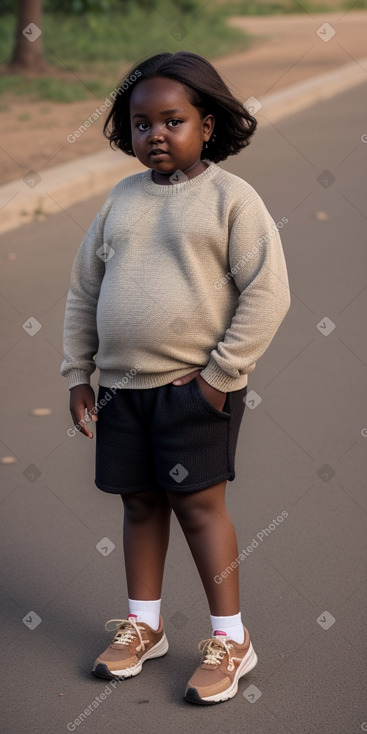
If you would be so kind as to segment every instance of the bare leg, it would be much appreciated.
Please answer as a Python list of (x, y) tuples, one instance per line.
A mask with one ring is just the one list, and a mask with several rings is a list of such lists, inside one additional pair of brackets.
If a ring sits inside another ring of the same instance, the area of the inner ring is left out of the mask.
[(239, 574), (237, 565), (220, 584), (213, 580), (234, 561), (238, 555), (237, 539), (234, 527), (225, 505), (225, 494), (226, 480), (210, 488), (190, 494), (178, 495), (167, 491), (168, 498), (181, 526), (191, 551), (205, 590), (211, 615), (224, 616), (235, 615), (240, 611), (239, 602)]
[(168, 546), (169, 537), (171, 508), (168, 502), (165, 492), (158, 488), (155, 490), (139, 493), (128, 496), (122, 496), (124, 507), (123, 541), (126, 575), (129, 598), (148, 601), (160, 599), (165, 559)]

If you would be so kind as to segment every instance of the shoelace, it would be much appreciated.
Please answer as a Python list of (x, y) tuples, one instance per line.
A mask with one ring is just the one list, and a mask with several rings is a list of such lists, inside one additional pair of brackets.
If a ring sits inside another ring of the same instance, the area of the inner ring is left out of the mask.
[(229, 659), (229, 663), (231, 663), (230, 650), (233, 646), (232, 644), (220, 638), (216, 637), (204, 640), (199, 643), (199, 650), (204, 653), (203, 663), (207, 663), (211, 664), (216, 665), (220, 664), (225, 654), (228, 654)]
[[(129, 645), (138, 636), (140, 645), (141, 649), (144, 650), (145, 646), (140, 630), (145, 631), (143, 627), (129, 619), (112, 619), (105, 623), (105, 629), (109, 631), (117, 630), (112, 642), (116, 642), (123, 645)], [(114, 628), (110, 629), (107, 627), (111, 623), (117, 623)]]

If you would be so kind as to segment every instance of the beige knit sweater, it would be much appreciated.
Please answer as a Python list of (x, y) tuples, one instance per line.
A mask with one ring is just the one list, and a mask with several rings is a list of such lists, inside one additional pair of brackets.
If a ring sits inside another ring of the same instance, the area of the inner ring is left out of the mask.
[(245, 181), (211, 162), (205, 170), (194, 178), (170, 185), (160, 185), (153, 182), (151, 169), (125, 178), (114, 187), (87, 232), (74, 261), (66, 307), (64, 331), (64, 360), (60, 368), (70, 387), (88, 382), (97, 365), (100, 371), (99, 384), (106, 387), (137, 389), (161, 386), (198, 369), (209, 384), (223, 392), (239, 390), (247, 384), (248, 375), (269, 345), (290, 306), (290, 296), (286, 265), (278, 230), (283, 223), (275, 224), (258, 193)]

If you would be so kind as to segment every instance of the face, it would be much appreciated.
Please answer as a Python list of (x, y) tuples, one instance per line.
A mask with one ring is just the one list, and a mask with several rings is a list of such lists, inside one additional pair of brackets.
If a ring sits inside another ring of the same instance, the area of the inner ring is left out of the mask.
[(184, 170), (194, 164), (200, 157), (204, 143), (210, 139), (214, 126), (214, 116), (209, 115), (202, 119), (198, 109), (192, 105), (182, 84), (174, 80), (163, 78), (155, 78), (140, 82), (132, 92), (130, 100), (130, 118), (133, 150), (140, 163), (162, 174), (171, 174), (178, 170)]

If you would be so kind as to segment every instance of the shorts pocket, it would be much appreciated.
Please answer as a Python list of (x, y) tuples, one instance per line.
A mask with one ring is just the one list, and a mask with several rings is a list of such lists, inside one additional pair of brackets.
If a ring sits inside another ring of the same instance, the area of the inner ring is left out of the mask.
[(193, 395), (196, 402), (202, 406), (208, 411), (218, 417), (220, 417), (223, 419), (228, 419), (231, 417), (230, 404), (230, 393), (227, 393), (225, 403), (222, 410), (219, 410), (210, 403), (202, 392), (199, 385), (196, 377), (190, 381), (189, 385), (191, 385), (193, 389)]

